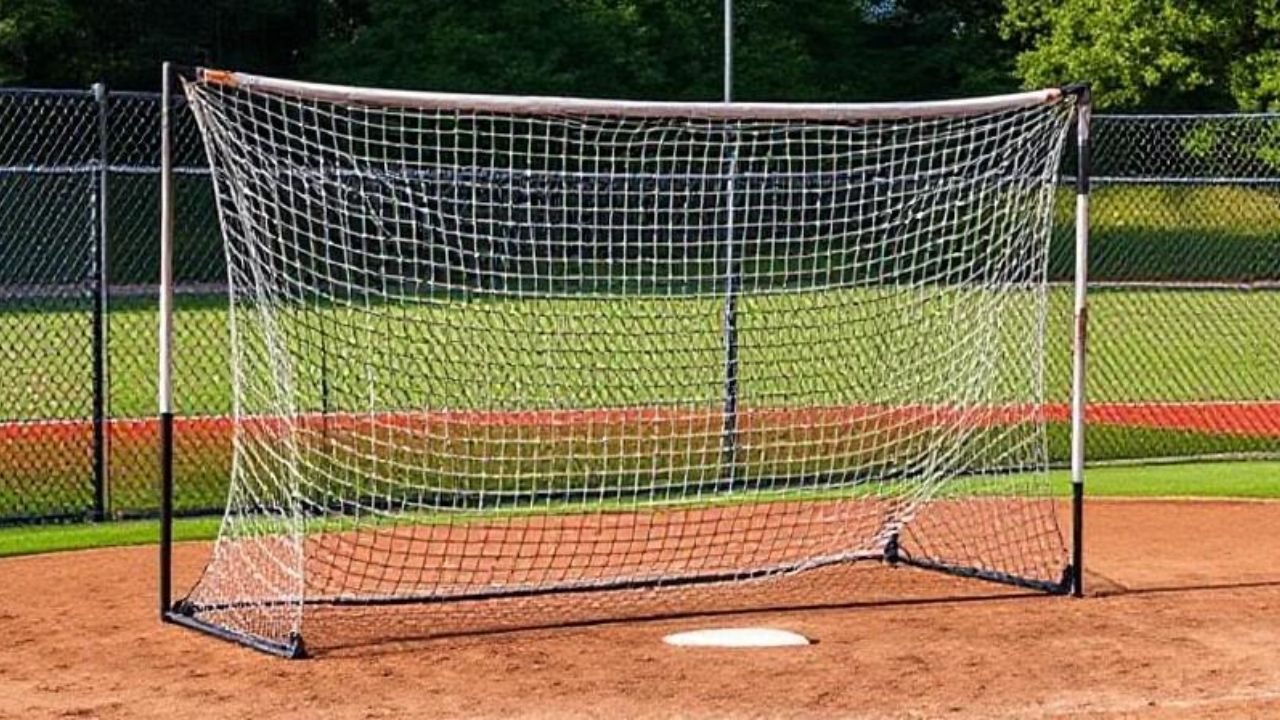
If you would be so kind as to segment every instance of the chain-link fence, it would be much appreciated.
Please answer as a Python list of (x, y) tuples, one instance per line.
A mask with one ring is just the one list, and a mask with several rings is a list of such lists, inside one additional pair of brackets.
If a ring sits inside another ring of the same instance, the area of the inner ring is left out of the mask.
[(95, 406), (95, 380), (103, 377), (95, 368), (95, 325), (100, 325), (98, 272), (100, 167), (98, 161), (99, 116), (92, 93), (28, 92), (0, 94), (0, 229), (0, 489), (0, 523), (27, 518), (91, 517), (100, 509), (99, 490), (103, 485), (100, 444), (94, 442), (95, 414), (101, 429), (102, 409)]
[[(148, 515), (157, 508), (158, 458), (156, 399), (160, 101), (155, 94), (0, 89), (0, 378), (0, 522)], [(1095, 461), (1214, 456), (1280, 456), (1280, 114), (1214, 116), (1102, 116), (1095, 118), (1089, 455)], [(176, 258), (175, 377), (177, 502), (180, 513), (217, 512), (222, 506), (231, 461), (230, 374), (224, 264), (207, 165), (193, 120), (180, 107), (175, 114)], [(1070, 290), (1073, 244), (1072, 191), (1066, 181), (1059, 206), (1051, 267), (1054, 328), (1049, 351), (1053, 460), (1068, 457), (1066, 410), (1070, 355)]]
[[(160, 100), (155, 93), (108, 93), (91, 91), (0, 90), (0, 342), (0, 473), (0, 524), (35, 520), (127, 517), (154, 513), (157, 507), (158, 455), (156, 401)], [(220, 510), (230, 461), (225, 272), (207, 167), (196, 127), (188, 112), (175, 112), (177, 317), (176, 324), (178, 408), (184, 415), (177, 441), (178, 508), (182, 513)]]
[[(1095, 117), (1090, 270), (1090, 339), (1088, 455), (1092, 461), (1225, 456), (1280, 456), (1280, 114), (1233, 114), (1229, 115), (1119, 115)], [(1074, 197), (1064, 190), (1058, 214), (1051, 274), (1063, 282), (1072, 276)], [(1064, 346), (1069, 337), (1070, 291), (1058, 294), (1059, 330), (1053, 346)], [(1066, 354), (1053, 353), (1052, 378), (1069, 378)], [(1060, 433), (1055, 456), (1066, 452), (1066, 438)], [(1058, 398), (1065, 403), (1066, 383), (1061, 383)]]
[[(108, 392), (113, 420), (109, 437), (111, 511), (118, 515), (153, 511), (158, 505), (158, 427), (153, 420), (157, 404), (160, 153), (161, 102), (156, 93), (123, 93), (108, 95), (109, 178), (108, 239), (109, 304), (108, 309)], [(176, 508), (180, 513), (221, 510), (230, 466), (230, 425), (225, 419), (230, 410), (226, 274), (210, 178), (198, 130), (191, 114), (179, 106), (172, 115), (175, 176), (175, 400), (183, 420), (175, 436)]]

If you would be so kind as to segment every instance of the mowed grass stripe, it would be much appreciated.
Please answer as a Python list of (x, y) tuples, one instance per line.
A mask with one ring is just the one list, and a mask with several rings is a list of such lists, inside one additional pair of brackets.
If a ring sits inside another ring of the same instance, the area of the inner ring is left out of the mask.
[[(1091, 468), (1087, 474), (1087, 491), (1090, 498), (1160, 498), (1280, 500), (1280, 462), (1205, 462), (1199, 463), (1140, 466), (1114, 466)], [(158, 542), (158, 524), (154, 521), (127, 521), (111, 523), (0, 528), (0, 557), (102, 547), (152, 544)], [(209, 540), (215, 538), (220, 522), (219, 518), (194, 518), (175, 521), (175, 538), (180, 541)], [(1050, 474), (1052, 494), (1064, 498), (1070, 495), (1069, 472), (1053, 470)], [(459, 522), (459, 515), (441, 515), (435, 522)], [(793, 494), (778, 494), (776, 498), (796, 499)], [(600, 508), (599, 511), (617, 511), (621, 506)], [(421, 517), (420, 522), (433, 522), (431, 517)], [(472, 514), (469, 518), (483, 517)]]
[[(623, 407), (698, 397), (715, 398), (721, 389), (720, 304), (717, 300), (602, 300), (477, 303), (474, 309), (390, 308), (376, 321), (352, 311), (315, 308), (294, 348), (321, 366), (320, 335), (332, 342), (323, 354), (333, 402), (353, 404), (365, 381), (350, 374), (365, 365), (395, 373), (405, 392), (418, 391), (436, 407), (529, 409), (578, 402), (587, 407)], [(1106, 289), (1092, 293), (1091, 399), (1100, 402), (1182, 402), (1280, 398), (1280, 291)], [(742, 386), (745, 394), (814, 398), (820, 406), (873, 400), (860, 390), (893, 382), (906, 387), (930, 353), (983, 340), (963, 337), (962, 328), (975, 321), (943, 302), (892, 309), (880, 328), (869, 320), (874, 298), (825, 301), (807, 295), (754, 297), (742, 307)], [(176, 400), (183, 414), (222, 415), (230, 413), (231, 392), (226, 301), (184, 299), (178, 303), (175, 381)], [(83, 344), (55, 341), (84, 331), (81, 317), (56, 310), (39, 314), (46, 331), (40, 353), (22, 359), (3, 395), (4, 416), (31, 420), (59, 418), (66, 409), (59, 393), (73, 392), (87, 378)], [(144, 417), (155, 413), (156, 307), (132, 301), (113, 310), (110, 355), (113, 416)], [(1069, 400), (1071, 291), (1057, 286), (1049, 292), (1046, 392), (1049, 403)], [(998, 340), (996, 356), (1011, 367), (1029, 353), (1026, 329), (1016, 322)], [(32, 319), (28, 313), (0, 312), (0, 337), (28, 337)], [(428, 374), (410, 364), (428, 353), (452, 375), (427, 381)], [(847, 367), (857, 383), (821, 387), (832, 366)]]

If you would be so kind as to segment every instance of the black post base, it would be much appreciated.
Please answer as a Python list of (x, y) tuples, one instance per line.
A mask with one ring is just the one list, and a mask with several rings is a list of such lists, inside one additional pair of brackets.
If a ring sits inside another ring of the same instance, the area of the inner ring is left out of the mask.
[(896, 566), (902, 559), (899, 535), (895, 531), (886, 541), (883, 552), (883, 561), (892, 566)]
[(1084, 597), (1083, 550), (1084, 539), (1083, 532), (1083, 521), (1084, 487), (1082, 483), (1073, 483), (1072, 488), (1073, 492), (1072, 509), (1073, 522), (1072, 533), (1072, 557), (1070, 581), (1072, 595), (1076, 597)]
[(186, 603), (180, 602), (170, 611), (164, 614), (163, 621), (198, 631), (226, 641), (241, 645), (265, 653), (288, 659), (302, 659), (308, 657), (301, 635), (294, 633), (286, 643), (277, 643), (209, 623), (195, 617)]
[(1058, 595), (1065, 595), (1071, 592), (1072, 585), (1069, 579), (1073, 570), (1068, 566), (1062, 579), (1055, 581), (1050, 581), (1027, 578), (1002, 572), (970, 567), (952, 565), (931, 559), (914, 558), (909, 555), (900, 553), (897, 557), (897, 564), (970, 579), (975, 579), (1015, 587)]

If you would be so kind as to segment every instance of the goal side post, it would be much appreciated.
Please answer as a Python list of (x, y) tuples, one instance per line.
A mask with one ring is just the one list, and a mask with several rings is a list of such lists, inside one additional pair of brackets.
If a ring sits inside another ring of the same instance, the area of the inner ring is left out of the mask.
[(166, 61), (162, 67), (161, 122), (160, 150), (161, 154), (160, 251), (158, 361), (157, 395), (160, 430), (161, 508), (159, 568), (159, 605), (162, 619), (169, 619), (172, 607), (173, 457), (172, 365), (173, 273), (173, 182), (171, 116), (172, 90), (175, 81), (172, 64)]
[(174, 243), (175, 209), (173, 142), (174, 89), (179, 86), (181, 76), (194, 77), (198, 72), (196, 68), (165, 62), (162, 67), (162, 78), (160, 138), (161, 167), (159, 317), (157, 398), (159, 415), (160, 496), (159, 589), (159, 608), (162, 621), (202, 632), (221, 639), (290, 659), (307, 657), (300, 633), (291, 634), (284, 642), (276, 642), (197, 618), (188, 601), (173, 601), (173, 538), (175, 479), (174, 466), (175, 436), (173, 398)]
[(1071, 593), (1077, 597), (1083, 596), (1083, 524), (1085, 443), (1086, 383), (1088, 326), (1087, 289), (1088, 285), (1091, 153), (1090, 129), (1092, 106), (1091, 90), (1087, 83), (1066, 88), (1077, 94), (1077, 142), (1074, 299), (1073, 314), (1073, 347), (1071, 405), (1071, 486), (1072, 490)]

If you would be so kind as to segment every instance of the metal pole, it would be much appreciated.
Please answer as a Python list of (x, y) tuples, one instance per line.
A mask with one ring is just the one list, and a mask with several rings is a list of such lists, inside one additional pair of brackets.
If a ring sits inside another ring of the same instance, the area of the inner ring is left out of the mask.
[[(725, 133), (726, 149), (725, 183), (726, 187), (726, 211), (724, 242), (726, 259), (725, 280), (725, 302), (722, 321), (725, 358), (722, 442), (722, 477), (730, 490), (736, 483), (737, 474), (738, 416), (738, 366), (739, 362), (738, 315), (738, 295), (740, 291), (741, 275), (740, 260), (737, 255), (734, 221), (735, 210), (734, 177), (736, 173), (737, 154), (736, 150), (737, 134), (733, 130)], [(723, 99), (726, 104), (732, 102), (732, 0), (724, 0), (724, 78)]]
[(160, 286), (159, 309), (159, 357), (158, 400), (160, 431), (161, 493), (160, 562), (160, 609), (162, 619), (167, 619), (172, 605), (172, 578), (173, 466), (172, 349), (173, 293), (173, 184), (171, 119), (173, 78), (171, 63), (165, 62), (162, 71), (161, 146)]
[(93, 446), (94, 520), (101, 521), (110, 513), (110, 495), (108, 471), (108, 445), (106, 429), (108, 368), (106, 347), (107, 337), (107, 296), (108, 280), (107, 249), (108, 233), (107, 229), (108, 153), (107, 114), (107, 87), (100, 82), (91, 86), (98, 113), (98, 171), (94, 180), (96, 187), (93, 194), (94, 238), (93, 263), (94, 284), (92, 343), (93, 347)]
[(733, 0), (724, 0), (723, 7), (723, 101), (727, 103), (732, 102), (733, 73)]
[(1091, 165), (1090, 123), (1092, 106), (1089, 86), (1083, 86), (1078, 90), (1077, 119), (1078, 163), (1077, 172), (1075, 285), (1074, 308), (1073, 371), (1071, 419), (1072, 426), (1071, 455), (1072, 489), (1072, 593), (1078, 597), (1083, 596), (1083, 514), (1084, 486), (1087, 340), (1087, 294), (1089, 251), (1089, 200)]

